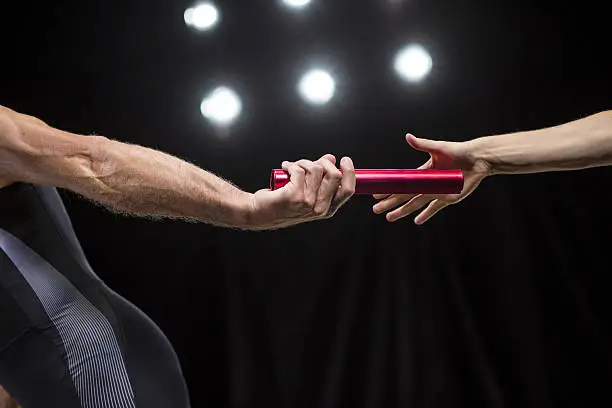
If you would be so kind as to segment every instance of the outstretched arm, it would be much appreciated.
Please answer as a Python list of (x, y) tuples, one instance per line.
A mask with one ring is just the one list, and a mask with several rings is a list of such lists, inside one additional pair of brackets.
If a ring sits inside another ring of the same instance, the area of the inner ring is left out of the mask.
[(513, 133), (503, 135), (483, 137), (467, 142), (475, 160), (481, 160), (489, 164), (491, 174), (506, 174), (529, 173), (572, 170), (603, 166), (612, 164), (612, 111), (604, 111), (581, 119), (544, 129)]
[(304, 161), (284, 164), (285, 169), (291, 173), (295, 182), (278, 191), (250, 194), (211, 173), (168, 154), (145, 147), (118, 142), (102, 136), (83, 136), (56, 129), (34, 118), (3, 108), (0, 112), (0, 176), (6, 185), (12, 182), (26, 182), (68, 189), (118, 212), (142, 216), (178, 218), (199, 221), (221, 226), (249, 229), (279, 228), (328, 216), (352, 196), (351, 162), (346, 160), (342, 162), (348, 173), (344, 177), (336, 167), (334, 156), (327, 156), (316, 162)]
[(392, 222), (409, 215), (426, 206), (414, 220), (416, 224), (422, 224), (443, 208), (461, 201), (471, 194), (486, 177), (497, 174), (512, 174), (575, 170), (608, 165), (612, 164), (612, 111), (604, 111), (587, 117), (560, 125), (536, 130), (483, 137), (463, 142), (453, 142), (423, 139), (408, 135), (407, 140), (412, 148), (430, 154), (430, 159), (420, 168), (459, 168), (463, 170), (465, 182), (462, 194), (440, 195), (411, 195), (399, 194), (374, 196), (380, 201), (373, 206), (374, 213), (387, 213), (386, 218)]

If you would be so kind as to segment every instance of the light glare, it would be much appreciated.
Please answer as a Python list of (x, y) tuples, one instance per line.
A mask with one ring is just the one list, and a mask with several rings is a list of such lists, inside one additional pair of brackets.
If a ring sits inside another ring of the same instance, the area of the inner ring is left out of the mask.
[(219, 18), (219, 10), (211, 3), (203, 3), (191, 8), (187, 9), (184, 14), (184, 20), (187, 25), (199, 30), (203, 31), (212, 29), (218, 22)]
[(284, 3), (288, 6), (294, 8), (302, 8), (306, 6), (310, 3), (311, 0), (283, 0)]
[(422, 80), (430, 73), (432, 66), (432, 59), (428, 52), (420, 45), (409, 45), (398, 53), (395, 58), (394, 67), (399, 76), (410, 82), (418, 82)]
[(335, 94), (335, 81), (329, 73), (323, 70), (317, 69), (318, 70), (313, 70), (304, 75), (299, 84), (299, 91), (304, 99), (311, 103), (320, 105), (329, 102)]
[(202, 115), (207, 119), (215, 124), (224, 126), (232, 123), (240, 115), (242, 108), (242, 103), (238, 95), (232, 90), (226, 87), (219, 87), (209, 94), (202, 102), (200, 107)]

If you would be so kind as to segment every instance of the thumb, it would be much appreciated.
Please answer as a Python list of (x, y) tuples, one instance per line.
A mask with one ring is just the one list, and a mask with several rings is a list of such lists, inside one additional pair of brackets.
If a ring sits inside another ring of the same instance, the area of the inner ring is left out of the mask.
[(431, 153), (438, 153), (442, 148), (442, 142), (433, 140), (418, 138), (411, 134), (407, 134), (406, 139), (408, 143), (413, 149), (424, 152)]

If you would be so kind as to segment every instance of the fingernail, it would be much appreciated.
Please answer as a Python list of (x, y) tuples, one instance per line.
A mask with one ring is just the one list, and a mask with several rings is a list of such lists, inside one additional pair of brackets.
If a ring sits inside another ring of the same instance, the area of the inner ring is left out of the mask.
[(345, 156), (345, 157), (342, 158), (341, 163), (345, 164), (345, 165), (349, 166), (353, 165), (352, 160), (350, 158)]
[(378, 214), (379, 209), (380, 208), (376, 205), (372, 207), (373, 212), (377, 214)]

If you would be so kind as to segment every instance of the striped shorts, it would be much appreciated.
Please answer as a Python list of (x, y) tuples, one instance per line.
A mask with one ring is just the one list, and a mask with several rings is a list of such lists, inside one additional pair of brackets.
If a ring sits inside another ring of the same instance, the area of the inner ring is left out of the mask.
[(159, 328), (143, 313), (90, 274), (78, 272), (78, 262), (67, 262), (62, 268), (71, 269), (71, 274), (62, 273), (58, 265), (52, 265), (24, 242), (0, 228), (0, 383), (23, 408), (139, 408), (189, 408), (188, 392), (176, 354)]

